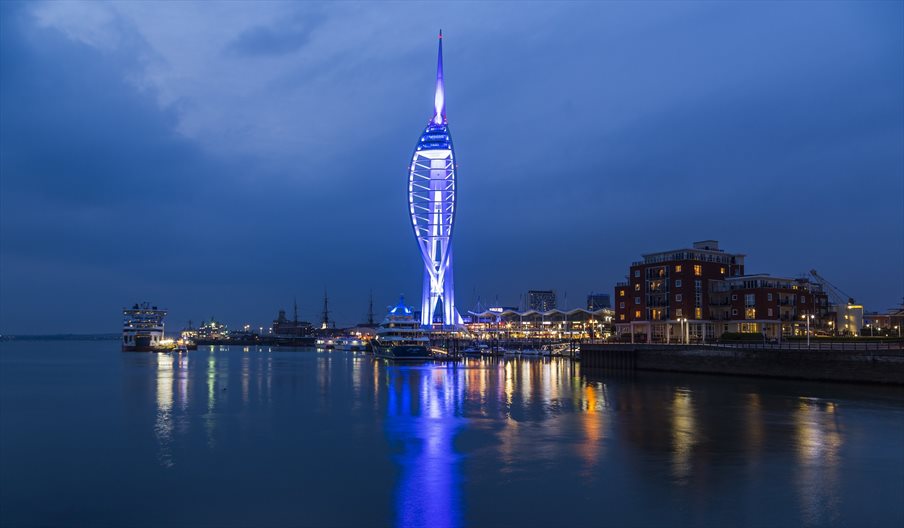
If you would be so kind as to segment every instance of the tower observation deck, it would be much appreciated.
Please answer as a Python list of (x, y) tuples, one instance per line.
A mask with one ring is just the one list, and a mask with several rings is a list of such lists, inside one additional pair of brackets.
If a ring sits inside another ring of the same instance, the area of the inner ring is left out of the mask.
[(431, 325), (438, 306), (442, 307), (442, 322), (445, 327), (461, 324), (462, 320), (455, 306), (452, 264), (452, 233), (455, 214), (456, 192), (456, 169), (453, 145), (447, 122), (445, 106), (442, 53), (442, 33), (440, 30), (436, 84), (434, 100), (434, 113), (417, 142), (410, 165), (408, 193), (409, 209), (414, 232), (425, 265), (424, 274), (421, 316), (421, 325)]

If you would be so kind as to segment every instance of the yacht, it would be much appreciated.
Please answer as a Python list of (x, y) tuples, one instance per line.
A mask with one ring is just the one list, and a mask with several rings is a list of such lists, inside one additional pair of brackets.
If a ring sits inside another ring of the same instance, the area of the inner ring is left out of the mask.
[(404, 304), (404, 298), (400, 298), (398, 305), (391, 309), (387, 316), (377, 329), (376, 334), (371, 343), (375, 357), (393, 360), (425, 360), (432, 358), (429, 347), (429, 339), (418, 321), (413, 315), (411, 308)]
[(367, 341), (361, 338), (353, 336), (343, 336), (334, 339), (334, 349), (340, 351), (355, 351), (362, 352), (367, 350), (368, 346)]

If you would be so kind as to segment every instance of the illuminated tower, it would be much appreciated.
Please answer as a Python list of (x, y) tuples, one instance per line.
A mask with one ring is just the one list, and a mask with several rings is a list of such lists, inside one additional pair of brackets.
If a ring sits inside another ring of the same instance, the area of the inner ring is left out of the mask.
[(422, 300), (421, 321), (423, 325), (431, 324), (438, 304), (442, 304), (442, 321), (445, 326), (459, 324), (463, 321), (455, 307), (453, 282), (451, 237), (454, 219), (456, 195), (456, 171), (452, 140), (448, 128), (445, 109), (442, 58), (442, 34), (440, 30), (436, 86), (434, 102), (434, 114), (421, 135), (414, 152), (410, 167), (408, 192), (410, 213), (414, 231), (425, 267)]

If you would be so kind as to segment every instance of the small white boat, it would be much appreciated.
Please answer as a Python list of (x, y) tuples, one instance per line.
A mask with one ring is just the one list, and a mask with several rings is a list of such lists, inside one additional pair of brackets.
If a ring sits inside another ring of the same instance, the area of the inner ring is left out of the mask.
[(532, 348), (525, 348), (520, 351), (520, 355), (523, 356), (539, 356), (543, 353), (540, 349)]

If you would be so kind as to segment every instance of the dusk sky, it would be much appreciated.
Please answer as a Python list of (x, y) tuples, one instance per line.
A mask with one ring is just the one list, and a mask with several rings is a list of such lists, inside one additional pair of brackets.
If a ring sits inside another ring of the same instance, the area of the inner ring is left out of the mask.
[(422, 264), (409, 222), (406, 198), (408, 165), (415, 142), (432, 114), (437, 32), (443, 30), (447, 113), (458, 160), (458, 205), (454, 235), (457, 302), (463, 313), (477, 303), (515, 305), (527, 289), (556, 289), (569, 308), (583, 305), (589, 291), (610, 293), (642, 253), (686, 247), (696, 240), (717, 239), (725, 250), (747, 254), (747, 272), (797, 277), (813, 268), (873, 311), (898, 305), (904, 296), (904, 2), (389, 3), (8, 3), (0, 4), (0, 333), (117, 332), (123, 307), (145, 299), (170, 310), (169, 329), (214, 316), (232, 325), (265, 326), (297, 297), (302, 318), (318, 321), (325, 288), (339, 326), (365, 320), (370, 290), (379, 314), (403, 292), (412, 305), (420, 300)]

